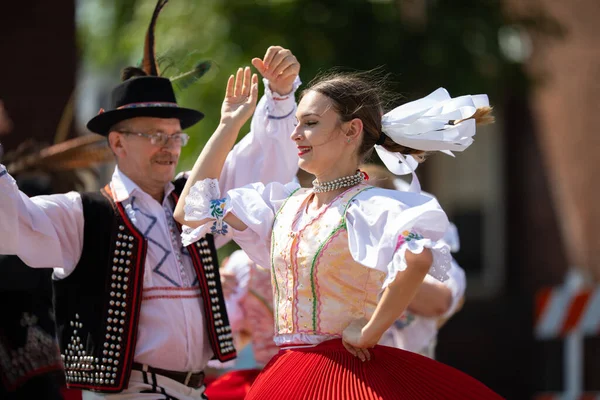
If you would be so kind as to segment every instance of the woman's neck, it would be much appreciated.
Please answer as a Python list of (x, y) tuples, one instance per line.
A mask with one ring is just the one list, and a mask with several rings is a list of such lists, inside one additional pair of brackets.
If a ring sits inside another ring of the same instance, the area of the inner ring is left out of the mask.
[(329, 204), (339, 195), (349, 188), (341, 188), (336, 190), (328, 192), (318, 193), (313, 193), (313, 196), (311, 204), (311, 208), (315, 209), (319, 209), (325, 205)]
[[(312, 208), (318, 209), (325, 205), (330, 203), (338, 196), (344, 192), (349, 189), (350, 186), (346, 186), (327, 191), (321, 192), (315, 191), (311, 200)], [(345, 171), (340, 171), (335, 173), (331, 173), (323, 174), (316, 175), (316, 181), (321, 184), (334, 181), (336, 179), (348, 177), (355, 175), (358, 168), (354, 167)]]

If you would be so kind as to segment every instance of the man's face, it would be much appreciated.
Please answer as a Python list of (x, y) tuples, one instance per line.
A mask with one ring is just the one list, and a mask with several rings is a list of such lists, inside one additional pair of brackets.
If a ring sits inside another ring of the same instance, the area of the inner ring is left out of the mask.
[[(120, 169), (139, 185), (164, 185), (174, 178), (177, 164), (180, 156), (182, 144), (180, 140), (175, 140), (174, 135), (182, 133), (179, 119), (167, 119), (148, 117), (139, 117), (120, 122), (111, 132), (109, 138), (113, 150), (117, 156)], [(158, 134), (158, 132), (173, 138), (163, 143), (150, 136)]]

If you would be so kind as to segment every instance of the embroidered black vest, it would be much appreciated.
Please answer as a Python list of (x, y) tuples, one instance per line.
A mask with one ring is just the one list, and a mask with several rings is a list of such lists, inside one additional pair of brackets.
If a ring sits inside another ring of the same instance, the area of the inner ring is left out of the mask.
[[(136, 345), (139, 315), (142, 298), (144, 267), (147, 249), (147, 239), (135, 227), (128, 217), (121, 204), (114, 202), (108, 185), (99, 192), (82, 194), (84, 221), (84, 239), (82, 255), (75, 269), (69, 276), (54, 283), (57, 331), (68, 387), (92, 391), (115, 393), (127, 388)], [(216, 360), (227, 361), (236, 357), (222, 291), (216, 250), (212, 236), (208, 236), (187, 247), (200, 285), (208, 335)], [(175, 204), (185, 183), (185, 179), (174, 181), (176, 188), (172, 196)]]

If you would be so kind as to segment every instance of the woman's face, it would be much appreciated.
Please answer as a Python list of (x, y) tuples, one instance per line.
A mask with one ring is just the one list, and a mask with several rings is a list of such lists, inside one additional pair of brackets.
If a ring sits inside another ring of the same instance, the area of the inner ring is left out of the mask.
[(357, 142), (355, 135), (347, 136), (350, 122), (342, 122), (331, 101), (328, 97), (315, 91), (310, 91), (303, 97), (298, 106), (296, 115), (298, 123), (291, 137), (298, 147), (299, 167), (308, 172), (318, 176), (329, 176), (340, 177), (339, 173), (346, 174), (348, 169), (352, 174), (357, 164), (355, 153)]

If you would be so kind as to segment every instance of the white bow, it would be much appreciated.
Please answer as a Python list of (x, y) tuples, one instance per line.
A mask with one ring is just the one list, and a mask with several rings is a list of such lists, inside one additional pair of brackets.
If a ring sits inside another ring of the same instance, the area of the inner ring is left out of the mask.
[[(487, 95), (465, 95), (452, 99), (446, 89), (440, 88), (423, 98), (404, 104), (385, 114), (382, 118), (382, 131), (396, 143), (411, 148), (430, 152), (437, 151), (453, 156), (452, 151), (463, 151), (473, 143), (473, 137), (476, 132), (476, 120), (468, 119), (451, 126), (450, 121), (456, 121), (472, 117), (478, 108), (490, 105)], [(382, 161), (391, 172), (398, 175), (413, 174), (410, 191), (420, 191), (420, 185), (415, 173), (418, 163), (413, 157), (391, 152), (376, 144), (375, 149)]]

